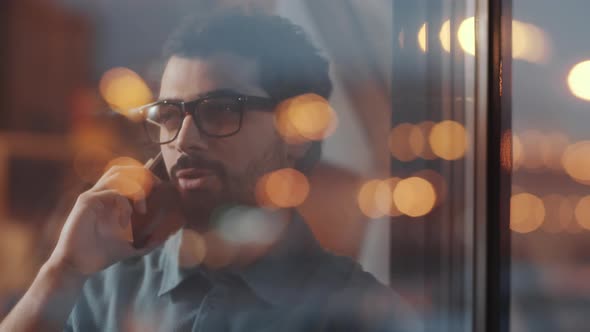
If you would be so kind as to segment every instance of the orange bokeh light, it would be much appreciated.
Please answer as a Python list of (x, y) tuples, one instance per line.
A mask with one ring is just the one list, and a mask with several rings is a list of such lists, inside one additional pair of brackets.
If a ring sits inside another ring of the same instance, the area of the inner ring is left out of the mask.
[(436, 195), (435, 206), (437, 206), (444, 202), (448, 194), (448, 187), (447, 182), (443, 176), (439, 173), (433, 170), (429, 169), (424, 169), (413, 174), (413, 176), (418, 177), (424, 179), (430, 183), (434, 189)]
[(137, 112), (128, 112), (134, 108), (152, 102), (153, 98), (151, 91), (143, 79), (137, 73), (127, 68), (121, 67), (117, 67), (109, 70), (103, 74), (99, 84), (99, 89), (102, 96), (107, 103), (117, 111), (133, 120), (138, 121), (143, 119), (137, 117)]
[[(407, 123), (402, 123), (393, 128), (390, 133), (388, 142), (390, 151), (393, 156), (397, 159), (405, 162), (410, 161), (416, 159), (417, 155), (413, 150), (410, 144), (410, 140), (411, 136), (415, 129), (414, 125)], [(414, 141), (414, 145), (419, 145), (419, 142)], [(419, 134), (414, 133), (414, 137), (419, 136)], [(414, 140), (419, 140), (419, 138), (414, 138)]]
[(562, 225), (567, 225), (570, 221), (573, 214), (573, 208), (567, 198), (561, 195), (555, 194), (550, 194), (542, 197), (542, 199), (546, 212), (545, 222), (541, 225), (543, 230), (548, 233), (559, 233), (562, 229)]
[(275, 114), (275, 126), (280, 135), (289, 143), (295, 144), (307, 141), (312, 141), (323, 140), (332, 134), (337, 126), (338, 120), (336, 114), (326, 99), (316, 94), (308, 93), (291, 98), (278, 105)]
[(510, 223), (510, 228), (514, 231), (520, 233), (529, 233), (539, 228), (542, 224), (545, 218), (546, 213), (543, 201), (538, 197), (529, 193), (521, 193), (512, 196), (511, 200)]
[(203, 262), (206, 256), (207, 252), (207, 247), (206, 242), (203, 236), (197, 232), (190, 229), (186, 228), (182, 230), (182, 235), (180, 244), (179, 248), (178, 257), (179, 265), (184, 268), (189, 268), (197, 266)]
[(393, 177), (388, 179), (383, 180), (378, 183), (375, 189), (375, 205), (377, 209), (381, 214), (386, 215), (393, 216), (393, 217), (402, 215), (402, 213), (395, 205), (393, 201), (393, 193), (395, 188), (401, 179), (397, 177)]
[(545, 141), (545, 137), (540, 131), (536, 130), (525, 130), (520, 136), (520, 141), (522, 144), (522, 162), (521, 166), (531, 171), (537, 171), (541, 169), (544, 164), (542, 156), (541, 147)]
[(426, 160), (433, 160), (438, 157), (434, 154), (428, 141), (431, 131), (435, 124), (433, 121), (425, 121), (419, 123), (415, 125), (410, 134), (409, 143), (412, 150), (416, 155)]
[[(382, 195), (384, 187), (378, 188), (383, 185), (381, 180), (370, 180), (363, 184), (360, 189), (357, 196), (357, 202), (360, 209), (363, 214), (368, 217), (373, 219), (382, 217), (386, 214), (381, 209), (385, 210), (384, 206), (379, 209), (377, 197), (379, 191)], [(386, 201), (388, 197), (381, 198)], [(384, 195), (387, 195), (387, 191), (385, 191)], [(387, 203), (384, 204), (387, 206)]]
[(566, 135), (559, 133), (552, 133), (545, 136), (545, 140), (543, 142), (540, 146), (541, 157), (546, 167), (554, 171), (558, 171), (563, 169), (561, 162), (561, 158), (563, 154), (567, 148), (569, 143), (569, 139)]
[(585, 229), (590, 230), (590, 196), (585, 196), (580, 199), (577, 203), (575, 209), (575, 218), (579, 225)]
[(581, 141), (567, 147), (562, 156), (561, 162), (567, 174), (576, 181), (585, 184), (590, 184), (590, 141)]
[(419, 217), (428, 214), (434, 207), (436, 200), (436, 193), (431, 183), (424, 179), (419, 177), (410, 177), (399, 182), (394, 189), (393, 198), (396, 207), (403, 213), (411, 217)]
[(455, 121), (446, 120), (434, 125), (429, 136), (429, 142), (434, 154), (443, 159), (448, 160), (456, 160), (461, 158), (465, 155), (468, 145), (467, 133), (463, 125)]
[(258, 180), (256, 188), (256, 195), (259, 205), (270, 209), (277, 208), (287, 208), (296, 207), (302, 204), (308, 196), (310, 188), (309, 182), (306, 176), (302, 173), (292, 168), (284, 168), (272, 172), (265, 175)]
[(124, 196), (130, 199), (137, 200), (143, 199), (151, 190), (153, 183), (153, 178), (149, 171), (138, 161), (129, 157), (117, 157), (109, 162), (105, 168), (106, 171), (115, 166), (133, 166), (134, 168), (126, 168), (121, 175), (113, 179), (108, 185), (110, 188), (115, 190)]

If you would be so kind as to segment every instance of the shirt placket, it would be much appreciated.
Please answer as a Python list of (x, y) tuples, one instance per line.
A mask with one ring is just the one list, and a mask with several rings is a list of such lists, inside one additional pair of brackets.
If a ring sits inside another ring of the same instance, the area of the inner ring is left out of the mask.
[(228, 315), (229, 313), (222, 313), (223, 307), (223, 302), (227, 297), (227, 288), (223, 285), (215, 285), (204, 298), (200, 306), (200, 308), (192, 328), (192, 332), (211, 331), (223, 331), (223, 325), (225, 321), (222, 317), (224, 314)]

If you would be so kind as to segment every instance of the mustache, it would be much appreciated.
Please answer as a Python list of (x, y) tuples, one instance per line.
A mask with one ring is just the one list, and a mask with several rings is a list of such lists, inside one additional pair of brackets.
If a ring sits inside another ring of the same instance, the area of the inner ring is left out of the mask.
[(172, 166), (170, 172), (172, 177), (176, 180), (176, 174), (178, 170), (189, 168), (207, 169), (212, 171), (216, 173), (219, 177), (225, 177), (226, 173), (225, 169), (221, 163), (216, 161), (211, 160), (198, 156), (191, 156), (183, 155), (177, 160), (176, 164)]

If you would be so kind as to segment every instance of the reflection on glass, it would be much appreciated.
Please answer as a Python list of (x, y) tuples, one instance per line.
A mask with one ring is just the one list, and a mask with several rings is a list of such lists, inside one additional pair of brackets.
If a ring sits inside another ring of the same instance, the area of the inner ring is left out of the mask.
[(127, 68), (118, 67), (109, 70), (103, 74), (99, 84), (99, 88), (102, 96), (109, 105), (119, 112), (126, 116), (129, 114), (130, 119), (136, 119), (131, 116), (134, 114), (127, 111), (139, 106), (150, 103), (153, 99), (151, 91), (142, 78), (135, 72)]
[(575, 96), (584, 100), (590, 101), (590, 60), (576, 64), (573, 68), (572, 68), (568, 76), (567, 81), (570, 89)]
[(419, 177), (410, 177), (399, 182), (395, 188), (393, 194), (393, 200), (397, 208), (403, 213), (411, 217), (420, 217), (429, 213), (432, 209), (436, 201), (436, 193), (431, 183), (424, 179)]
[(442, 48), (447, 52), (450, 52), (451, 48), (451, 31), (450, 26), (451, 28), (450, 20), (446, 20), (442, 25), (439, 34), (439, 39), (441, 43)]
[(476, 50), (475, 37), (475, 17), (469, 17), (464, 20), (460, 25), (458, 31), (458, 40), (461, 47), (465, 52), (471, 55), (475, 55)]
[(456, 121), (446, 120), (434, 125), (429, 136), (429, 142), (434, 154), (443, 159), (448, 160), (455, 160), (463, 157), (465, 154), (469, 144), (468, 137), (465, 127)]
[(418, 32), (418, 44), (420, 48), (423, 52), (427, 52), (428, 51), (427, 38), (427, 30), (428, 26), (425, 22), (420, 28)]
[(514, 59), (519, 59), (535, 63), (543, 63), (547, 62), (551, 55), (551, 42), (547, 34), (540, 28), (534, 25), (517, 20), (513, 20), (512, 25), (512, 54)]
[(538, 197), (529, 193), (522, 193), (514, 195), (511, 199), (510, 227), (513, 231), (521, 233), (528, 233), (537, 230), (543, 222), (545, 218), (545, 207), (543, 201)]

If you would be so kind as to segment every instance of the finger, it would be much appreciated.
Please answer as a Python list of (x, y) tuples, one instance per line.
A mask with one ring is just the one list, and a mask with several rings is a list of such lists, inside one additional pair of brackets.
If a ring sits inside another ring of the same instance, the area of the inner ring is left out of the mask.
[[(135, 212), (142, 214), (146, 214), (147, 212), (147, 205), (146, 200), (145, 198), (141, 198), (137, 200), (134, 200), (134, 208)], [(145, 194), (143, 194), (143, 197), (145, 197)]]
[(134, 201), (144, 199), (149, 191), (150, 193), (152, 187), (150, 182), (142, 181), (144, 182), (139, 182), (131, 178), (127, 177), (122, 174), (115, 174), (103, 180), (99, 187), (93, 190), (113, 190), (117, 191), (120, 195), (128, 198)]
[(108, 188), (108, 183), (112, 184), (115, 179), (127, 179), (128, 181), (132, 181), (139, 184), (146, 192), (150, 191), (152, 186), (157, 182), (157, 178), (148, 170), (142, 167), (132, 166), (113, 166), (99, 179), (93, 188), (95, 190), (99, 190)]
[(122, 196), (117, 194), (115, 197), (117, 209), (119, 210), (119, 225), (123, 228), (130, 227), (131, 216), (133, 211), (132, 207), (128, 199)]

